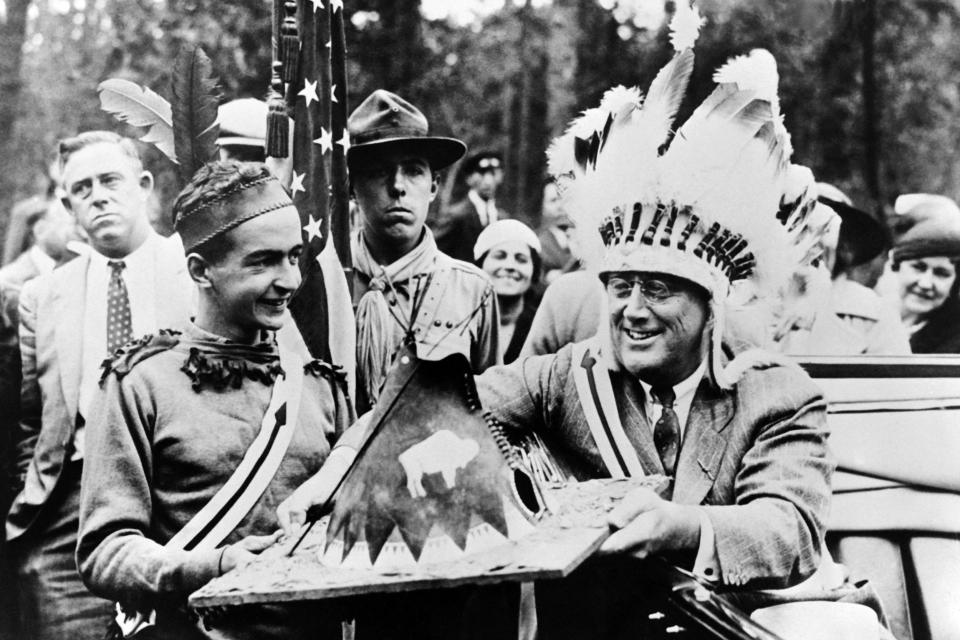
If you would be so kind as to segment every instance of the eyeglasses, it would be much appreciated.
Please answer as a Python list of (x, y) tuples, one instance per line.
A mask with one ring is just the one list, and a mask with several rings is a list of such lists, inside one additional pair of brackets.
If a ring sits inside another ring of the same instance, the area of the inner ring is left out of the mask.
[(613, 275), (605, 278), (605, 284), (608, 294), (619, 300), (625, 300), (630, 298), (635, 288), (639, 288), (642, 297), (646, 303), (654, 305), (663, 304), (679, 292), (664, 279), (655, 277), (647, 278), (637, 276), (627, 277)]

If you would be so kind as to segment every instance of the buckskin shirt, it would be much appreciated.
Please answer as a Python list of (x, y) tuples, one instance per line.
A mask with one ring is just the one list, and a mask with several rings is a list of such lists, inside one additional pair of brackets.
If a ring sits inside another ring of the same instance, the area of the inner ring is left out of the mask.
[[(219, 574), (220, 549), (249, 535), (270, 535), (278, 529), (275, 509), (292, 491), (320, 468), (334, 439), (352, 418), (339, 384), (325, 367), (307, 365), (297, 427), (279, 469), (253, 508), (218, 548), (210, 551), (173, 551), (162, 547), (225, 485), (259, 431), (281, 364), (272, 334), (254, 346), (232, 343), (190, 324), (180, 333), (163, 333), (114, 360), (88, 426), (87, 461), (82, 486), (80, 535), (77, 558), (83, 580), (93, 592), (141, 611), (156, 610), (158, 637), (182, 640), (206, 637), (185, 610), (187, 596)], [(296, 617), (287, 611), (240, 607), (223, 621), (227, 637), (298, 637), (291, 627)], [(312, 633), (321, 638), (322, 618), (314, 612)]]

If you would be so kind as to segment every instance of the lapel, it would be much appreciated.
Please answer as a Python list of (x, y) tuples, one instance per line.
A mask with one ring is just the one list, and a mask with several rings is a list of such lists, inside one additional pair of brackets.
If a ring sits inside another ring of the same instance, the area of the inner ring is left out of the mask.
[(178, 236), (167, 238), (160, 237), (154, 248), (154, 273), (157, 329), (177, 327), (194, 314), (197, 294), (195, 287), (187, 274), (185, 257)]
[(627, 402), (619, 403), (621, 412), (621, 421), (627, 435), (636, 450), (642, 467), (647, 475), (664, 474), (664, 469), (653, 440), (651, 425), (642, 408), (643, 390), (639, 383), (631, 375), (625, 375), (621, 372), (610, 371), (611, 378), (616, 381), (616, 392), (619, 398), (626, 398)]
[(684, 504), (701, 504), (716, 480), (717, 474), (727, 445), (729, 434), (725, 432), (735, 413), (733, 392), (718, 389), (705, 377), (697, 389), (685, 429), (677, 468), (672, 501)]
[(52, 302), (48, 311), (57, 318), (53, 325), (57, 364), (59, 369), (64, 400), (67, 408), (67, 415), (76, 416), (78, 411), (79, 391), (82, 374), (83, 355), (82, 351), (88, 266), (90, 261), (89, 256), (80, 256), (62, 267), (53, 279), (52, 286)]

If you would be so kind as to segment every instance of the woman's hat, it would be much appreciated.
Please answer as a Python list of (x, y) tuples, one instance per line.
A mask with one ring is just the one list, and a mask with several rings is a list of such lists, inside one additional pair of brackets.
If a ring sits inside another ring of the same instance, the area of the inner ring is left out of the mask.
[(503, 219), (490, 224), (479, 234), (473, 250), (474, 260), (479, 261), (483, 255), (502, 242), (510, 240), (519, 240), (526, 244), (530, 249), (538, 254), (542, 252), (541, 244), (535, 233), (526, 225), (518, 220), (510, 219)]
[(443, 169), (460, 159), (466, 153), (466, 146), (462, 141), (452, 138), (429, 135), (428, 121), (421, 111), (402, 98), (386, 90), (377, 89), (355, 109), (348, 119), (348, 128), (351, 144), (346, 155), (350, 168), (376, 154), (397, 146), (412, 150), (426, 159), (433, 170)]
[(898, 198), (895, 208), (899, 214), (894, 224), (894, 240), (893, 259), (894, 263), (925, 257), (945, 257), (955, 260), (960, 259), (960, 209), (954, 201), (944, 196), (928, 194), (908, 194)]

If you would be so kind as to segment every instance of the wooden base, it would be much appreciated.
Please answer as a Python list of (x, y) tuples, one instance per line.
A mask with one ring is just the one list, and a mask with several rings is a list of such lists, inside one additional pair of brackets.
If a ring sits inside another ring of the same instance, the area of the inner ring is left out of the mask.
[(448, 562), (420, 565), (407, 569), (386, 571), (326, 566), (318, 560), (325, 538), (325, 522), (317, 524), (291, 558), (286, 555), (294, 541), (287, 541), (266, 551), (256, 561), (212, 581), (189, 597), (189, 605), (196, 610), (255, 603), (276, 603), (319, 600), (368, 594), (496, 583), (507, 581), (524, 582), (565, 577), (591, 555), (610, 534), (606, 519), (606, 513), (632, 489), (645, 486), (659, 492), (666, 487), (666, 479), (662, 475), (621, 480), (596, 480), (550, 489), (559, 507), (556, 513), (546, 515), (536, 526), (535, 531), (520, 539), (486, 551)]

